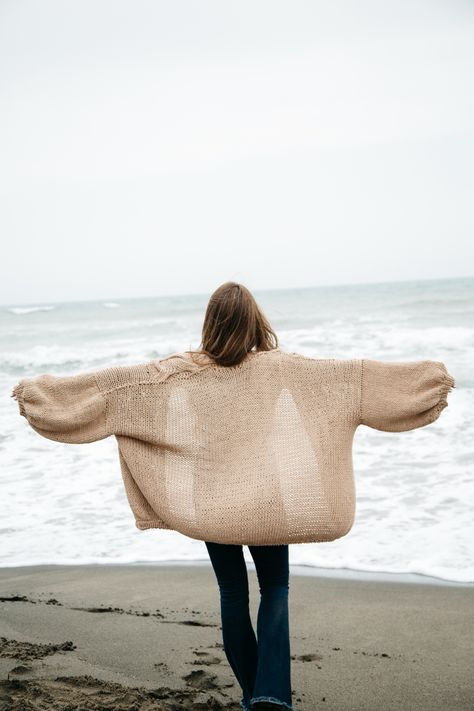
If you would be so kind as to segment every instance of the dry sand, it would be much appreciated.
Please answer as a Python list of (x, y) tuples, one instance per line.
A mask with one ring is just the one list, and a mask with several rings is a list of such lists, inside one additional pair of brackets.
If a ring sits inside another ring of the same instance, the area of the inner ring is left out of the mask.
[[(0, 569), (0, 711), (152, 711), (178, 709), (224, 709), (239, 711), (240, 690), (225, 657), (222, 645), (218, 588), (211, 565), (160, 565), (48, 566), (13, 567)], [(293, 703), (296, 710), (359, 711), (474, 710), (474, 586), (362, 581), (291, 574), (289, 602), (291, 639)], [(255, 571), (249, 568), (251, 614), (255, 625), (259, 596)]]

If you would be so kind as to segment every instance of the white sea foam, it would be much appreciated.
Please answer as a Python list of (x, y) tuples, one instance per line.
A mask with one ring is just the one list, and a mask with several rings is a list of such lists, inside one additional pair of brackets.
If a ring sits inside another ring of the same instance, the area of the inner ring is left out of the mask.
[(16, 315), (21, 315), (39, 312), (45, 311), (49, 311), (54, 310), (55, 306), (33, 306), (31, 307), (10, 307), (6, 309), (9, 312)]

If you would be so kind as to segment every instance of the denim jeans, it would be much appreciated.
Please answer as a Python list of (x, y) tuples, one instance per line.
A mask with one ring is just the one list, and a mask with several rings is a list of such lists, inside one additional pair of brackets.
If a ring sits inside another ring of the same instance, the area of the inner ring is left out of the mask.
[(288, 606), (289, 580), (289, 545), (248, 546), (255, 565), (260, 593), (260, 600), (257, 619), (257, 639), (252, 626), (249, 609), (249, 593), (247, 569), (242, 545), (223, 544), (212, 542), (205, 542), (219, 587), (223, 642), (225, 654), (243, 693), (240, 705), (245, 711), (258, 710), (258, 704), (252, 708), (253, 702), (262, 701), (273, 702), (276, 709), (293, 709), (291, 698), (291, 671)]

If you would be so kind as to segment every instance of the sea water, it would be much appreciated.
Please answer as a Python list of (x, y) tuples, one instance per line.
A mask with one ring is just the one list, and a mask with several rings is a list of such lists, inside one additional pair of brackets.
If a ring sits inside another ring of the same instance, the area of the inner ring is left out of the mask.
[[(361, 425), (354, 434), (353, 459), (357, 498), (355, 524), (346, 536), (333, 542), (290, 545), (290, 563), (315, 569), (418, 574), (448, 581), (474, 582), (474, 278), (461, 278), (252, 292), (278, 334), (280, 349), (320, 358), (367, 358), (391, 361), (426, 359), (443, 361), (457, 382), (449, 397), (449, 405), (434, 424), (408, 432), (384, 433)], [(0, 565), (115, 563), (209, 560), (204, 543), (170, 530), (137, 530), (122, 483), (115, 437), (80, 446), (50, 441), (38, 435), (18, 413), (18, 404), (9, 394), (19, 379), (45, 373), (69, 375), (116, 365), (135, 364), (199, 346), (205, 308), (210, 294), (38, 304), (0, 305), (0, 430), (1, 474)], [(252, 561), (248, 548), (244, 547), (245, 560)]]

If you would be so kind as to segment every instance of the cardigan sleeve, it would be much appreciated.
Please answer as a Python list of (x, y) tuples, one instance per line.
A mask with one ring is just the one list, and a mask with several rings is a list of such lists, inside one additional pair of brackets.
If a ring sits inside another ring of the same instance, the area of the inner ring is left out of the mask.
[(388, 362), (366, 359), (361, 360), (361, 380), (360, 423), (375, 429), (390, 432), (406, 431), (425, 426), (435, 421), (443, 409), (448, 406), (447, 397), (451, 389), (455, 387), (455, 379), (449, 373), (444, 363), (437, 361), (425, 360), (401, 362)]
[(18, 404), (20, 414), (26, 418), (30, 426), (39, 434), (50, 440), (68, 443), (87, 443), (102, 439), (108, 436), (106, 412), (107, 402), (106, 398), (99, 388), (95, 372), (89, 372), (71, 376), (62, 376), (43, 374), (33, 378), (24, 378), (15, 385), (11, 394)]
[(131, 365), (112, 366), (101, 370), (70, 376), (61, 376), (46, 374), (20, 380), (13, 389), (11, 396), (17, 400), (20, 414), (26, 418), (30, 426), (39, 434), (51, 440), (68, 443), (87, 443), (103, 439), (114, 434), (122, 433), (121, 423), (125, 422), (128, 435), (133, 428), (130, 423), (139, 426), (139, 419), (134, 414), (134, 401), (130, 391), (140, 384), (154, 383), (163, 380), (166, 374), (154, 360)]

